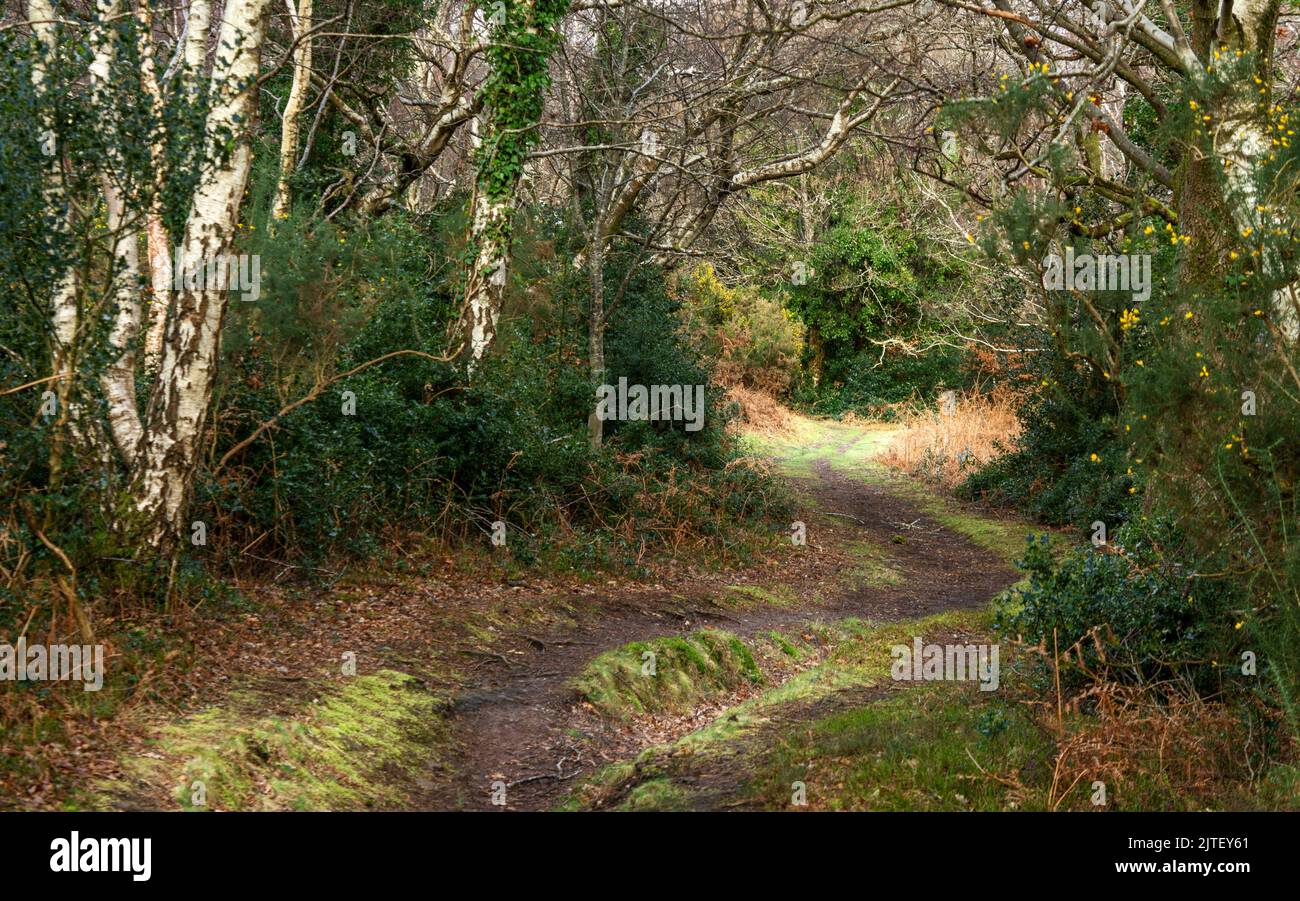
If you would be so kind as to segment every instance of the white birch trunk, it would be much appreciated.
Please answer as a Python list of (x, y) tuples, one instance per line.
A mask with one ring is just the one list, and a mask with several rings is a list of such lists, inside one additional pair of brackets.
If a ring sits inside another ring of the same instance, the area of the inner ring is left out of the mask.
[(100, 376), (100, 385), (106, 401), (110, 433), (122, 459), (129, 464), (134, 461), (141, 439), (142, 427), (136, 402), (135, 350), (142, 311), (139, 292), (140, 276), (138, 253), (138, 234), (131, 225), (129, 211), (119, 188), (106, 177), (105, 192), (109, 233), (113, 236), (113, 271), (109, 294), (115, 306), (109, 340), (114, 357)]
[[(180, 532), (197, 459), (199, 439), (206, 420), (216, 369), (220, 332), (229, 295), (223, 286), (186, 287), (177, 292), (173, 314), (169, 317), (158, 379), (150, 403), (146, 432), (138, 461), (136, 484), (136, 509), (141, 518), (142, 539), (153, 549), (168, 549)], [(255, 108), (257, 76), (267, 0), (229, 0), (221, 26), (211, 81), (212, 108), (207, 123), (207, 156), (180, 246), (181, 272), (190, 272), (230, 249), (251, 161), (248, 131)], [(234, 148), (222, 163), (218, 162), (215, 143), (223, 129), (237, 136)]]
[(170, 306), (173, 276), (170, 239), (163, 224), (161, 216), (151, 211), (146, 220), (147, 253), (149, 262), (151, 295), (149, 308), (148, 325), (144, 345), (144, 360), (146, 372), (155, 373), (159, 366), (168, 311)]
[(462, 332), (466, 341), (467, 367), (471, 375), (482, 360), (495, 338), (509, 263), (509, 243), (500, 237), (508, 232), (508, 224), (513, 213), (513, 203), (507, 200), (492, 201), (481, 190), (476, 198), (473, 225), (473, 238), (477, 251), (474, 264), (468, 276), (464, 310), (462, 316)]
[(208, 40), (211, 23), (211, 0), (191, 0), (186, 24), (184, 54), (185, 77), (187, 86), (192, 90), (196, 90), (201, 83), (203, 67), (206, 61)]
[[(144, 363), (146, 373), (155, 373), (158, 367), (172, 286), (171, 241), (163, 222), (160, 201), (156, 199), (145, 218), (145, 230), (151, 289), (148, 311), (148, 325), (144, 345)], [(141, 24), (141, 80), (155, 117), (161, 118), (164, 106), (158, 81), (153, 30), (152, 10), (148, 0), (137, 0), (137, 15)], [(161, 185), (167, 176), (165, 149), (162, 140), (158, 139), (150, 146), (155, 182)]]
[[(51, 292), (50, 303), (52, 342), (52, 375), (57, 377), (53, 384), (58, 406), (58, 417), (70, 424), (73, 434), (77, 432), (75, 411), (71, 401), (75, 368), (74, 355), (79, 322), (77, 269), (70, 264), (57, 279)], [(56, 52), (56, 14), (52, 0), (28, 0), (27, 14), (42, 50), (33, 65), (32, 80), (37, 93), (42, 95), (48, 90), (49, 66)], [(69, 231), (67, 219), (62, 211), (66, 201), (61, 164), (62, 151), (55, 141), (52, 120), (48, 115), (43, 123), (45, 132), (42, 138), (51, 157), (43, 189), (45, 207), (58, 213), (53, 221), (56, 234), (66, 237)]]
[(295, 167), (299, 142), (299, 116), (304, 105), (310, 84), (312, 60), (312, 40), (309, 34), (312, 26), (313, 0), (298, 0), (298, 7), (293, 16), (295, 41), (293, 80), (283, 113), (279, 179), (271, 217), (273, 221), (287, 217), (291, 199), (289, 180)]
[[(108, 295), (113, 305), (113, 323), (109, 336), (109, 345), (114, 356), (98, 379), (106, 402), (110, 433), (123, 459), (129, 463), (134, 459), (142, 431), (136, 400), (135, 381), (135, 345), (140, 323), (138, 236), (134, 226), (134, 216), (125, 193), (126, 176), (120, 153), (111, 149), (107, 155), (107, 169), (102, 176), (107, 214), (107, 224), (112, 246), (111, 276)], [(94, 31), (95, 52), (90, 68), (92, 96), (106, 117), (105, 124), (111, 132), (117, 126), (108, 92), (116, 55), (114, 35), (101, 23)], [(121, 12), (122, 0), (98, 0), (97, 9), (100, 23), (109, 22)]]

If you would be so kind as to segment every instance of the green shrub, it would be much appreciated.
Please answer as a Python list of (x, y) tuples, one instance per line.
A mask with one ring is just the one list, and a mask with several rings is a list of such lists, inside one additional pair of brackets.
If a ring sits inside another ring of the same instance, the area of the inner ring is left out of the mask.
[[(816, 414), (838, 415), (851, 409), (869, 415), (889, 415), (888, 406), (931, 394), (936, 386), (960, 387), (961, 349), (930, 341), (944, 321), (957, 321), (961, 314), (950, 303), (956, 292), (969, 288), (971, 272), (966, 260), (951, 253), (928, 223), (924, 199), (912, 197), (914, 204), (873, 196), (867, 189), (837, 191), (814, 245), (786, 262), (785, 271), (801, 277), (791, 278), (785, 303), (806, 325), (805, 376), (795, 400)], [(912, 352), (903, 347), (930, 349)]]
[[(427, 248), (455, 216), (416, 220), (394, 213), (366, 228), (349, 229), (291, 216), (269, 232), (246, 229), (244, 245), (263, 256), (263, 295), (259, 303), (236, 308), (229, 330), (218, 396), (214, 461), (324, 379), (398, 351), (412, 351), (330, 383), (315, 400), (293, 409), (221, 469), (200, 472), (195, 515), (209, 523), (215, 555), (239, 554), (253, 542), (257, 558), (322, 561), (335, 554), (373, 556), (386, 538), (419, 531), (458, 541), (480, 541), (498, 519), (508, 524), (510, 556), (527, 566), (548, 553), (579, 569), (638, 563), (646, 552), (688, 540), (725, 547), (724, 534), (735, 525), (760, 526), (783, 503), (769, 480), (746, 467), (728, 466), (736, 453), (726, 435), (721, 393), (679, 330), (664, 326), (677, 320), (659, 271), (635, 272), (607, 330), (607, 379), (644, 384), (707, 385), (705, 428), (689, 433), (681, 422), (607, 422), (606, 450), (594, 454), (587, 446), (586, 419), (595, 395), (584, 362), (572, 347), (586, 340), (540, 307), (535, 317), (504, 319), (493, 353), (470, 385), (454, 365), (427, 358), (444, 354), (448, 323), (458, 310), (452, 265), (429, 278)], [(580, 306), (582, 286), (563, 272), (544, 291), (560, 308)]]
[(1231, 609), (1238, 600), (1232, 584), (1198, 578), (1196, 567), (1179, 561), (1185, 546), (1168, 522), (1133, 522), (1117, 530), (1105, 546), (1074, 548), (1058, 558), (1047, 536), (1031, 537), (1020, 566), (1029, 576), (1029, 586), (1013, 592), (1012, 601), (997, 613), (997, 628), (1007, 636), (1042, 646), (1048, 656), (1039, 659), (1038, 675), (1047, 691), (1051, 656), (1058, 652), (1065, 661), (1069, 650), (1077, 645), (1077, 656), (1062, 666), (1062, 679), (1075, 685), (1095, 677), (1139, 683), (1180, 676), (1203, 688), (1216, 685), (1229, 673), (1234, 639)]
[(925, 353), (915, 355), (901, 352), (888, 352), (882, 356), (879, 350), (865, 351), (852, 357), (827, 359), (822, 380), (817, 386), (805, 377), (795, 395), (795, 403), (812, 414), (838, 417), (850, 411), (887, 420), (895, 418), (898, 405), (920, 400), (928, 403), (940, 389), (964, 387), (968, 382), (963, 373), (964, 352), (958, 348), (938, 346)]

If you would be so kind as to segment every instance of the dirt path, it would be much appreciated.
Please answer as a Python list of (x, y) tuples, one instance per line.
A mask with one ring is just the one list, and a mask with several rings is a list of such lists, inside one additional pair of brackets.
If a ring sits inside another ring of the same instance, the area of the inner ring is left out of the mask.
[[(844, 449), (828, 443), (810, 459), (813, 477), (791, 479), (807, 512), (811, 565), (785, 584), (800, 596), (821, 599), (788, 606), (761, 604), (724, 608), (715, 603), (716, 585), (683, 591), (624, 591), (599, 599), (567, 627), (516, 639), (525, 653), (490, 661), (473, 684), (455, 698), (449, 715), (457, 746), (446, 770), (453, 775), (431, 786), (418, 805), (427, 809), (492, 809), (492, 783), (505, 783), (508, 810), (537, 810), (555, 805), (575, 780), (612, 761), (632, 756), (641, 749), (636, 736), (605, 721), (580, 704), (570, 683), (596, 655), (634, 641), (688, 633), (709, 625), (746, 637), (769, 629), (786, 629), (812, 621), (855, 617), (877, 621), (896, 620), (982, 605), (1018, 577), (1001, 558), (933, 520), (902, 494), (891, 491), (883, 481), (864, 481), (844, 475), (837, 463)], [(888, 553), (888, 566), (901, 576), (896, 585), (844, 584), (845, 547), (865, 540)], [(691, 731), (693, 719), (684, 717), (680, 732)]]

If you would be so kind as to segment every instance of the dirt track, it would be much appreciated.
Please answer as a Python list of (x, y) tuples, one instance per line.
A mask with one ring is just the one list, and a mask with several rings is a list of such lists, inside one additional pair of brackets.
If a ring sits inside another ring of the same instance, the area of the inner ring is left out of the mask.
[[(534, 810), (552, 807), (577, 779), (608, 763), (641, 751), (636, 735), (610, 725), (579, 704), (570, 682), (594, 656), (630, 642), (688, 633), (709, 625), (746, 636), (769, 629), (788, 629), (816, 619), (831, 620), (852, 616), (875, 621), (897, 620), (981, 605), (1018, 578), (999, 556), (937, 523), (884, 484), (846, 477), (833, 465), (839, 448), (828, 446), (812, 462), (813, 478), (793, 479), (810, 525), (808, 553), (815, 559), (786, 584), (802, 597), (821, 595), (825, 600), (790, 606), (759, 604), (723, 609), (713, 602), (717, 586), (691, 586), (676, 590), (620, 591), (604, 598), (574, 600), (586, 609), (565, 628), (519, 638), (526, 653), (485, 664), (474, 684), (456, 697), (450, 714), (458, 748), (449, 763), (451, 776), (433, 785), (419, 806), (428, 809), (492, 809), (492, 783), (506, 783), (506, 810)], [(818, 591), (838, 582), (846, 563), (842, 548), (863, 538), (889, 552), (889, 566), (903, 577), (892, 586), (852, 585)], [(690, 732), (700, 717), (682, 717), (680, 733)]]

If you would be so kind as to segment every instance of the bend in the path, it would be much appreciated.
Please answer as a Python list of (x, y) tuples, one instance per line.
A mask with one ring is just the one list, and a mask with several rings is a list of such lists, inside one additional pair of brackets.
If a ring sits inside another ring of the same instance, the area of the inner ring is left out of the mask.
[(684, 596), (661, 591), (627, 591), (602, 599), (598, 608), (566, 627), (532, 639), (529, 651), (517, 660), (489, 667), (478, 683), (459, 694), (451, 713), (459, 747), (451, 762), (452, 777), (430, 787), (421, 805), (433, 809), (491, 809), (491, 784), (506, 783), (509, 810), (546, 809), (563, 796), (571, 780), (636, 751), (618, 728), (578, 709), (570, 682), (594, 656), (630, 642), (686, 633), (711, 625), (747, 637), (761, 631), (799, 626), (814, 619), (858, 618), (879, 621), (915, 618), (946, 610), (981, 606), (1017, 578), (1004, 560), (927, 516), (906, 495), (890, 490), (883, 480), (862, 480), (845, 475), (834, 463), (836, 448), (825, 448), (827, 455), (812, 462), (813, 479), (794, 479), (824, 543), (864, 542), (888, 550), (889, 566), (904, 576), (898, 585), (852, 585), (830, 593), (826, 599), (788, 607), (758, 605), (726, 610), (710, 605), (706, 593)]

